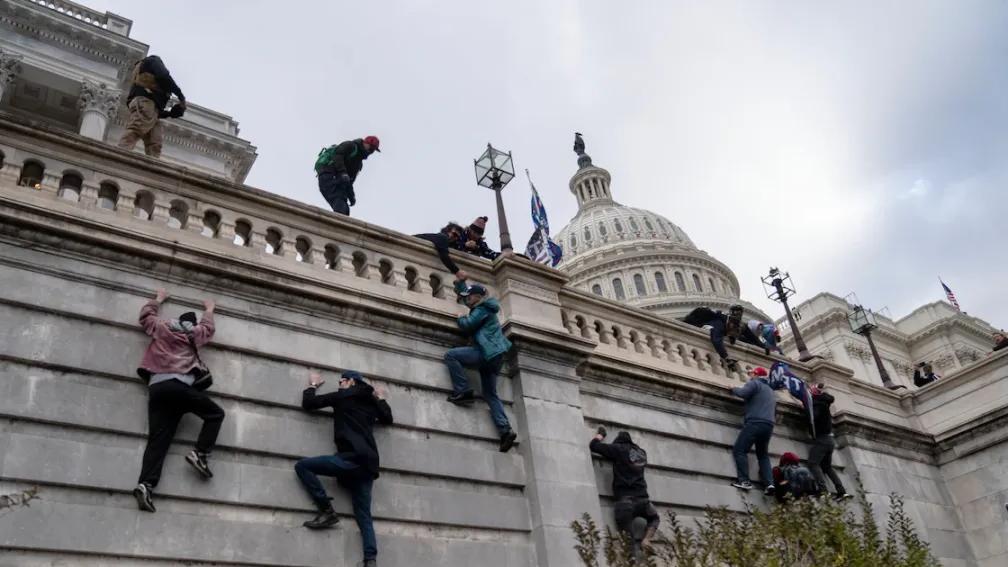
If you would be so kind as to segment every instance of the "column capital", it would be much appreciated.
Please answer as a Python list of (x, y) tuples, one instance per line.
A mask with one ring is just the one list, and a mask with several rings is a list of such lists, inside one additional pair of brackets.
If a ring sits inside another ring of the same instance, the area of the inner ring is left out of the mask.
[(113, 88), (104, 83), (99, 83), (86, 79), (81, 82), (79, 102), (78, 102), (80, 109), (84, 112), (96, 112), (108, 118), (113, 118), (119, 107), (121, 91)]
[(16, 78), (20, 73), (22, 69), (22, 62), (23, 58), (21, 55), (12, 53), (6, 51), (0, 50), (0, 92)]

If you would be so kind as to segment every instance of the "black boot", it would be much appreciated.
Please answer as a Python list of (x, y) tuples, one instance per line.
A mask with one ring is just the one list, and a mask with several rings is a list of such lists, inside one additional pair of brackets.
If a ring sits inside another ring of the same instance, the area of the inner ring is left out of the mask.
[(513, 430), (509, 430), (502, 434), (500, 438), (500, 442), (499, 451), (503, 453), (507, 452), (512, 448), (517, 438), (516, 434)]
[(154, 513), (156, 509), (153, 502), (152, 495), (153, 488), (145, 483), (141, 483), (132, 491), (140, 510)]
[(212, 478), (213, 474), (209, 467), (207, 462), (208, 454), (193, 450), (186, 455), (185, 459), (203, 478), (208, 479)]
[(333, 527), (339, 523), (339, 519), (331, 504), (327, 502), (327, 503), (324, 507), (320, 506), (318, 514), (311, 520), (304, 522), (302, 526), (312, 529), (324, 529)]

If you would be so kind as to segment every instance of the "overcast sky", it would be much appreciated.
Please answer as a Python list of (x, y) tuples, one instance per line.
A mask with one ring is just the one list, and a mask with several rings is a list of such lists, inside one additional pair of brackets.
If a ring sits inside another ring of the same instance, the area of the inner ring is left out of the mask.
[[(513, 152), (518, 171), (530, 169), (556, 233), (577, 211), (567, 183), (577, 166), (571, 149), (574, 130), (583, 132), (594, 163), (611, 171), (613, 197), (623, 204), (654, 210), (681, 226), (697, 245), (730, 266), (740, 279), (743, 296), (776, 317), (784, 313), (765, 298), (759, 278), (774, 264), (792, 273), (802, 301), (823, 290), (843, 296), (854, 290), (871, 309), (888, 308), (897, 319), (925, 302), (943, 299), (939, 275), (952, 287), (965, 311), (1007, 327), (1005, 228), (1008, 174), (1008, 3), (994, 1), (810, 2), (596, 2), (569, 0), (514, 2), (175, 1), (169, 4), (114, 0), (81, 0), (93, 8), (115, 12), (134, 21), (132, 36), (162, 56), (190, 100), (234, 116), (260, 155), (248, 178), (248, 184), (323, 207), (311, 166), (321, 146), (374, 133), (381, 138), (383, 152), (370, 158), (356, 184), (358, 202), (352, 216), (409, 233), (432, 231), (450, 219), (467, 223), (480, 214), (491, 215), (490, 240), (497, 245), (493, 194), (475, 186), (472, 162), (488, 141)], [(524, 243), (531, 231), (524, 174), (504, 189), (514, 243)]]

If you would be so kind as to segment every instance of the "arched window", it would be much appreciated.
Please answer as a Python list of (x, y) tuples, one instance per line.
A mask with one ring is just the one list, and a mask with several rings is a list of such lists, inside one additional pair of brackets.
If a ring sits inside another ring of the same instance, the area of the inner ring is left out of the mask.
[(79, 174), (71, 172), (66, 172), (61, 179), (58, 193), (60, 197), (69, 201), (75, 202), (79, 201), (82, 184), (82, 178)]
[(635, 288), (638, 296), (646, 296), (646, 288), (642, 274), (635, 274), (633, 277)]
[(265, 250), (267, 254), (281, 255), (282, 249), (282, 234), (277, 228), (269, 228), (265, 236), (266, 243)]
[(119, 191), (117, 186), (113, 183), (109, 181), (101, 182), (99, 189), (97, 207), (110, 210), (115, 210), (117, 205)]
[(696, 291), (701, 292), (703, 291), (701, 281), (698, 275), (694, 274), (692, 276)]
[(648, 231), (654, 232), (654, 228), (652, 224), (649, 219), (646, 216), (643, 220), (643, 221)]
[(591, 241), (591, 234), (590, 229), (588, 226), (584, 226), (584, 239), (587, 243)]
[(619, 219), (617, 218), (618, 219), (614, 219), (614, 227), (616, 232), (621, 234), (622, 232), (623, 234), (623, 227)]
[(235, 223), (235, 233), (234, 244), (240, 246), (251, 246), (252, 234), (252, 226), (248, 221), (240, 220)]
[(168, 225), (173, 228), (182, 229), (186, 227), (188, 219), (188, 205), (183, 201), (179, 200), (175, 200), (170, 203)]
[(602, 237), (605, 237), (607, 234), (607, 230), (605, 225), (603, 222), (599, 222), (599, 232)]
[(682, 292), (686, 291), (685, 281), (682, 273), (678, 271), (674, 274), (678, 291)]
[(572, 233), (570, 237), (570, 244), (572, 248), (576, 248), (577, 246), (577, 239), (576, 234)]
[(152, 216), (154, 207), (154, 197), (149, 191), (138, 191), (134, 200), (134, 216), (140, 219), (146, 220), (150, 220)]
[(592, 292), (598, 296), (602, 296), (603, 294), (600, 284), (594, 284), (592, 287)]
[(613, 287), (615, 294), (616, 300), (625, 300), (626, 297), (622, 282), (620, 278), (616, 278), (612, 280)]
[(639, 231), (639, 227), (635, 219), (634, 218), (630, 218), (630, 224), (632, 231), (637, 232)]
[(715, 284), (715, 282), (713, 278), (709, 278), (709, 288), (711, 292), (716, 292), (717, 290)]
[(36, 161), (27, 161), (22, 165), (20, 178), (17, 185), (37, 189), (41, 189), (41, 183), (44, 173), (44, 166), (40, 163)]
[(666, 282), (664, 276), (664, 274), (660, 272), (655, 272), (655, 279), (658, 291), (663, 293), (668, 291)]
[(297, 238), (295, 242), (296, 257), (294, 258), (299, 262), (311, 262), (311, 243), (307, 238), (302, 236)]
[(201, 233), (204, 236), (211, 238), (216, 238), (219, 233), (221, 218), (219, 214), (212, 210), (204, 212), (203, 221), (203, 227)]

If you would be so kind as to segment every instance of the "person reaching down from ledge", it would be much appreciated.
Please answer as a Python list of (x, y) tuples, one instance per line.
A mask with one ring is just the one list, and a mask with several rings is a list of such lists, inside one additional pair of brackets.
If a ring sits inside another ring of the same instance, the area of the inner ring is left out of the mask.
[(341, 374), (336, 392), (318, 395), (317, 391), (324, 383), (321, 374), (314, 372), (309, 373), (309, 383), (302, 396), (302, 407), (309, 411), (330, 407), (333, 409), (334, 439), (337, 454), (300, 459), (295, 465), (295, 472), (319, 511), (315, 518), (304, 523), (305, 528), (323, 529), (335, 526), (340, 521), (318, 475), (335, 477), (339, 485), (349, 492), (354, 515), (361, 533), (364, 567), (376, 567), (377, 544), (371, 511), (373, 481), (379, 477), (379, 453), (372, 429), (376, 423), (387, 425), (393, 424), (392, 410), (386, 400), (386, 390), (381, 387), (371, 387), (359, 372), (347, 370)]
[(682, 321), (693, 326), (700, 328), (707, 326), (710, 327), (710, 339), (712, 344), (722, 361), (724, 365), (731, 369), (735, 368), (737, 361), (729, 357), (724, 342), (728, 320), (728, 316), (720, 311), (715, 311), (705, 307), (699, 307), (692, 310)]
[(149, 433), (138, 484), (133, 493), (141, 510), (154, 512), (153, 490), (159, 482), (165, 458), (182, 416), (192, 412), (204, 420), (194, 448), (184, 459), (204, 478), (209, 480), (213, 475), (208, 465), (208, 458), (214, 446), (225, 416), (223, 409), (210, 399), (203, 389), (209, 386), (209, 373), (201, 361), (197, 349), (208, 343), (214, 335), (214, 301), (204, 300), (204, 313), (198, 324), (195, 312), (184, 313), (176, 320), (158, 319), (160, 305), (169, 297), (166, 290), (158, 289), (155, 297), (141, 308), (139, 322), (144, 331), (151, 339), (137, 372), (146, 381), (149, 388), (148, 417)]
[(429, 233), (413, 235), (414, 237), (429, 241), (433, 244), (442, 263), (455, 277), (458, 281), (464, 281), (468, 278), (468, 274), (457, 266), (450, 257), (450, 249), (458, 249), (458, 243), (462, 240), (465, 231), (462, 226), (454, 222), (450, 222), (437, 233)]
[(774, 324), (762, 322), (754, 319), (750, 319), (742, 326), (739, 340), (745, 343), (764, 349), (765, 354), (769, 355), (771, 351), (775, 351), (783, 355), (784, 351), (778, 346), (781, 338), (779, 332)]

